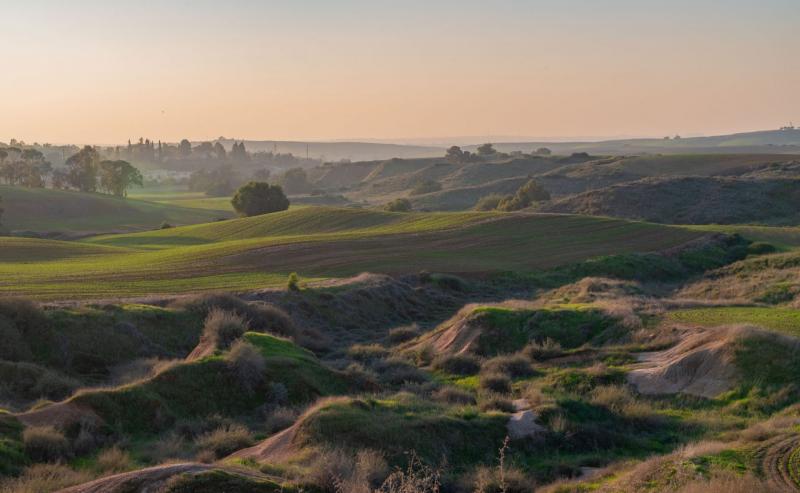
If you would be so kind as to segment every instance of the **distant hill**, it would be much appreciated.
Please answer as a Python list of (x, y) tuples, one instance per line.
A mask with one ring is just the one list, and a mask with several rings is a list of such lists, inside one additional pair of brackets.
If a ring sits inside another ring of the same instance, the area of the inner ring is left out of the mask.
[[(767, 153), (783, 154), (800, 153), (800, 128), (790, 129), (760, 131), (707, 137), (647, 139), (625, 139), (590, 142), (507, 142), (494, 144), (496, 149), (503, 152), (510, 152), (514, 151), (531, 152), (541, 147), (545, 147), (558, 154), (568, 154), (576, 152), (611, 155), (651, 153)], [(474, 151), (478, 144), (464, 147), (465, 150)]]
[(800, 181), (793, 179), (767, 179), (759, 180), (717, 177), (658, 177), (623, 183), (562, 198), (544, 206), (541, 210), (547, 212), (570, 213), (644, 220), (654, 222), (678, 224), (728, 224), (757, 222), (775, 224), (794, 223), (800, 216)]
[(233, 216), (232, 212), (183, 207), (132, 199), (125, 199), (101, 194), (45, 189), (31, 189), (19, 187), (0, 186), (0, 195), (5, 212), (2, 217), (2, 226), (15, 232), (45, 234), (55, 237), (69, 237), (112, 232), (130, 232), (157, 229), (164, 221), (173, 225), (186, 225), (214, 221), (219, 218), (228, 218)]

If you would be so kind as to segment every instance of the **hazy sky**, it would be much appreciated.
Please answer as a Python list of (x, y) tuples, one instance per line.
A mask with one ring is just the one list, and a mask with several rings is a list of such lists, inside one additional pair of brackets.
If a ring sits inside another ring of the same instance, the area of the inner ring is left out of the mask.
[(0, 142), (15, 138), (39, 142), (115, 143), (142, 136), (165, 140), (228, 137), (262, 139), (442, 137), (463, 135), (592, 136), (692, 134), (771, 128), (800, 119), (800, 0), (546, 0), (370, 1), (143, 0), (0, 0)]

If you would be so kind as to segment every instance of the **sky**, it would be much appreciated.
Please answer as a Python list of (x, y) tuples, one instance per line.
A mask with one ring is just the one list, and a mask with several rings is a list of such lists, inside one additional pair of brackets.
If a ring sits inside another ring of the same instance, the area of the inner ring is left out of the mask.
[(701, 135), (774, 128), (800, 119), (800, 1), (796, 0), (405, 0), (295, 0), (291, 1), (127, 0), (0, 0), (0, 143), (15, 138), (30, 142), (116, 144), (142, 136), (165, 141), (229, 138), (275, 140), (409, 139), (466, 136), (510, 136), (544, 138)]

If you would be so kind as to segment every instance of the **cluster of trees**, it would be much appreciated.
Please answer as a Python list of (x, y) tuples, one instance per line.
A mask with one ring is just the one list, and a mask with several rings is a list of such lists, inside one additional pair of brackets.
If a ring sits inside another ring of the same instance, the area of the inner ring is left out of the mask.
[(475, 206), (475, 210), (485, 211), (494, 210), (507, 211), (507, 212), (520, 210), (529, 207), (535, 203), (550, 200), (550, 193), (534, 180), (530, 179), (517, 190), (515, 194), (511, 195), (505, 195), (495, 194), (482, 197)]
[(91, 146), (86, 146), (67, 159), (64, 167), (55, 168), (38, 149), (9, 147), (0, 149), (0, 180), (8, 184), (36, 188), (44, 188), (49, 181), (53, 189), (73, 189), (85, 192), (99, 191), (118, 196), (125, 196), (132, 185), (143, 185), (141, 172), (126, 161), (103, 159), (97, 149)]
[(40, 151), (32, 148), (21, 149), (16, 147), (0, 148), (0, 178), (4, 183), (12, 185), (19, 185), (33, 188), (44, 187), (47, 177), (52, 171), (52, 165), (44, 156)]
[[(273, 175), (268, 168), (255, 169), (247, 178), (229, 163), (210, 169), (202, 169), (194, 172), (190, 175), (188, 184), (191, 191), (202, 192), (210, 196), (229, 196), (240, 186), (251, 180), (259, 182), (268, 182)], [(280, 185), (285, 193), (292, 195), (307, 194), (313, 192), (313, 187), (304, 169), (298, 167), (289, 169), (273, 181)]]
[[(518, 151), (510, 153), (505, 153), (497, 151), (491, 143), (486, 143), (477, 147), (476, 152), (474, 153), (462, 150), (459, 146), (452, 146), (447, 149), (445, 157), (450, 163), (461, 164), (480, 162), (491, 160), (504, 159), (517, 156), (521, 157), (525, 155)], [(533, 156), (543, 156), (552, 154), (549, 148), (542, 147), (530, 154)]]

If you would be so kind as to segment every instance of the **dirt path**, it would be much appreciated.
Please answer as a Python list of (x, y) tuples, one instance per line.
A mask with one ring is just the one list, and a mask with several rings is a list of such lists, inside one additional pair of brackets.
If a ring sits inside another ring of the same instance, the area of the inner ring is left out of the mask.
[(771, 485), (782, 491), (800, 491), (800, 435), (782, 435), (767, 442), (757, 453), (761, 463), (762, 472)]
[(530, 408), (530, 403), (525, 399), (518, 399), (513, 402), (515, 411), (509, 419), (507, 426), (508, 434), (511, 439), (521, 439), (538, 436), (547, 430), (541, 425), (536, 422), (536, 414)]

